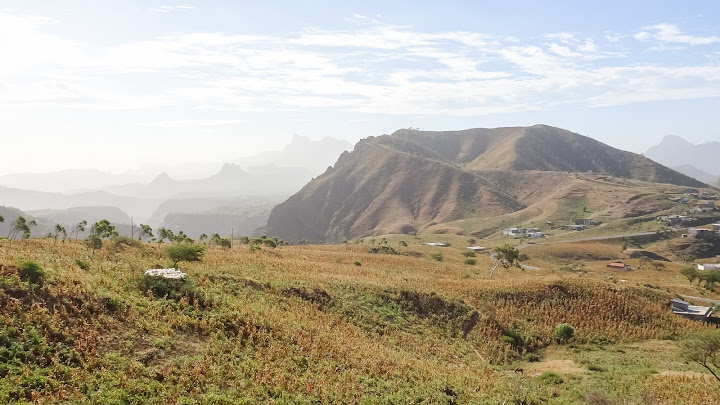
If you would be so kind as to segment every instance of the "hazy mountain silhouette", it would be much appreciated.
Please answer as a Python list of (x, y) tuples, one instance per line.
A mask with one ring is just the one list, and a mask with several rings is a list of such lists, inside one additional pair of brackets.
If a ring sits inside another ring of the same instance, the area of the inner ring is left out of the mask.
[[(554, 127), (537, 125), (530, 127), (475, 129), (448, 132), (400, 130), (391, 135), (366, 138), (357, 143), (351, 153), (343, 153), (334, 166), (305, 186), (302, 190), (274, 208), (268, 220), (268, 233), (287, 240), (337, 241), (343, 238), (388, 233), (408, 233), (430, 225), (471, 217), (481, 218), (502, 215), (524, 208), (524, 204), (506, 191), (513, 185), (499, 186), (498, 176), (485, 173), (521, 173), (517, 176), (499, 176), (519, 181), (538, 172), (561, 172), (592, 173), (651, 182), (701, 187), (702, 183), (639, 155), (613, 148), (590, 138)], [(537, 193), (556, 191), (550, 188)]]
[(339, 155), (346, 150), (351, 150), (353, 145), (346, 141), (329, 137), (325, 137), (318, 141), (314, 141), (307, 137), (295, 134), (290, 143), (286, 147), (279, 151), (271, 151), (262, 153), (252, 156), (241, 158), (234, 160), (246, 167), (274, 165), (281, 167), (293, 167), (302, 168), (310, 172), (312, 176), (316, 176), (324, 172), (328, 167), (333, 165)]
[(711, 179), (720, 175), (720, 142), (708, 142), (698, 145), (693, 144), (678, 136), (673, 135), (669, 135), (664, 137), (660, 144), (649, 148), (645, 155), (649, 158), (657, 162), (670, 167), (677, 168), (684, 173), (693, 176), (705, 177), (706, 174), (712, 177), (706, 180), (696, 177), (702, 181), (718, 181)]

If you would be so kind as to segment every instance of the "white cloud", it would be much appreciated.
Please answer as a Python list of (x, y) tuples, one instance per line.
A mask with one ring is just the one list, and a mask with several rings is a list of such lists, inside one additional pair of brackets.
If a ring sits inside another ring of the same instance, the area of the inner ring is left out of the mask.
[(180, 5), (166, 6), (162, 6), (157, 8), (151, 8), (147, 10), (150, 11), (162, 13), (169, 13), (175, 11), (194, 9), (196, 8), (195, 6), (184, 4)]
[[(0, 67), (0, 104), (6, 108), (69, 108), (90, 110), (151, 109), (159, 108), (227, 112), (323, 110), (380, 114), (475, 115), (513, 111), (547, 109), (560, 104), (613, 105), (639, 101), (720, 96), (720, 74), (714, 66), (648, 66), (598, 45), (593, 38), (580, 39), (573, 33), (553, 33), (542, 37), (551, 42), (542, 44), (470, 31), (421, 32), (405, 27), (377, 24), (347, 30), (324, 30), (313, 28), (282, 36), (258, 36), (207, 32), (171, 34), (99, 48), (42, 32), (48, 20), (0, 14), (0, 54), (7, 55)], [(715, 37), (690, 37), (666, 25), (649, 27), (634, 37), (698, 44), (713, 42)], [(241, 124), (242, 119), (195, 119), (155, 121), (143, 126), (164, 127), (190, 127)], [(192, 8), (192, 6), (163, 6), (161, 10)], [(614, 57), (615, 64), (601, 61)], [(16, 47), (15, 37), (25, 45)]]
[(706, 45), (720, 43), (720, 37), (714, 36), (708, 36), (704, 37), (698, 36), (694, 36), (682, 33), (676, 25), (672, 24), (659, 24), (643, 28), (646, 30), (636, 34), (634, 38), (641, 40), (654, 39), (663, 42), (687, 44), (692, 46), (701, 45)]
[(242, 124), (247, 123), (247, 120), (231, 120), (227, 119), (219, 120), (195, 119), (193, 120), (176, 120), (158, 121), (145, 124), (145, 126), (158, 127), (165, 127), (167, 128), (178, 127), (211, 126), (231, 125)]

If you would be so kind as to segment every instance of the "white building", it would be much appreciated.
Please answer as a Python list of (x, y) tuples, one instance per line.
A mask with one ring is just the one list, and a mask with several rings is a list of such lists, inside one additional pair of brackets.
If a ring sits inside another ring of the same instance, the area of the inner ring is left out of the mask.
[(697, 264), (698, 270), (720, 270), (720, 264)]

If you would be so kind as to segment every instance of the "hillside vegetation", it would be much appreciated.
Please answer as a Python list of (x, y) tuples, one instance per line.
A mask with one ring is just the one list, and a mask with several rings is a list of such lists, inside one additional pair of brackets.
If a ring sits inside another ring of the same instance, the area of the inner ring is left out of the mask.
[[(470, 266), (462, 248), (432, 248), (409, 241), (386, 251), (400, 254), (368, 254), (368, 245), (298, 246), (256, 250), (243, 245), (230, 250), (209, 246), (201, 262), (179, 264), (189, 279), (174, 285), (142, 276), (143, 270), (170, 264), (161, 244), (108, 244), (100, 250), (91, 250), (81, 243), (31, 239), (22, 241), (0, 241), (0, 402), (79, 403), (522, 403), (711, 403), (720, 397), (720, 390), (701, 366), (681, 360), (676, 340), (710, 327), (669, 314), (668, 302), (677, 292), (702, 294), (700, 287), (690, 285), (675, 266), (617, 274), (609, 280), (604, 266), (590, 264), (584, 272), (561, 271), (551, 262), (557, 253), (551, 249), (528, 262), (548, 270), (501, 269), (489, 280), (491, 258), (478, 254)], [(555, 328), (564, 322), (574, 327), (574, 335), (559, 342)], [(620, 254), (610, 248), (588, 247), (602, 256)]]

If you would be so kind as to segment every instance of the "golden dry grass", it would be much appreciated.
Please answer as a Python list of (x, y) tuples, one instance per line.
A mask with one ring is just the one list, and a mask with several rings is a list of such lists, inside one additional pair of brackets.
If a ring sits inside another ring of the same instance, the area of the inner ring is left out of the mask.
[[(0, 241), (0, 263), (5, 264), (0, 291), (2, 326), (20, 328), (37, 327), (53, 356), (27, 369), (25, 375), (7, 374), (0, 390), (0, 401), (23, 399), (41, 402), (106, 402), (193, 403), (280, 402), (367, 403), (416, 401), (434, 403), (454, 400), (460, 403), (545, 402), (557, 394), (571, 402), (583, 396), (576, 389), (549, 387), (532, 377), (519, 377), (508, 371), (528, 352), (556, 347), (552, 331), (558, 323), (567, 322), (575, 326), (575, 344), (641, 342), (651, 339), (680, 337), (706, 326), (669, 315), (666, 303), (674, 296), (666, 291), (641, 286), (640, 281), (657, 282), (659, 272), (642, 271), (633, 283), (612, 283), (601, 273), (576, 274), (554, 270), (551, 263), (542, 271), (501, 269), (489, 280), (490, 257), (478, 254), (476, 266), (465, 265), (460, 248), (403, 247), (400, 252), (415, 252), (416, 256), (369, 254), (363, 245), (286, 247), (252, 253), (245, 245), (229, 251), (210, 246), (202, 262), (180, 265), (189, 275), (197, 291), (176, 301), (156, 298), (138, 287), (142, 270), (168, 264), (158, 245), (93, 252), (80, 243), (31, 240), (26, 241)], [(20, 282), (12, 265), (27, 258), (41, 263), (49, 273), (46, 285), (34, 291)], [(648, 380), (648, 392), (662, 396), (662, 381)], [(78, 362), (67, 362), (60, 354), (66, 349), (80, 357)], [(82, 271), (74, 260), (88, 260), (91, 269)], [(431, 253), (443, 253), (443, 262), (430, 258)], [(501, 338), (514, 335), (517, 343), (509, 344)], [(677, 275), (676, 269), (668, 269), (661, 276)]]

